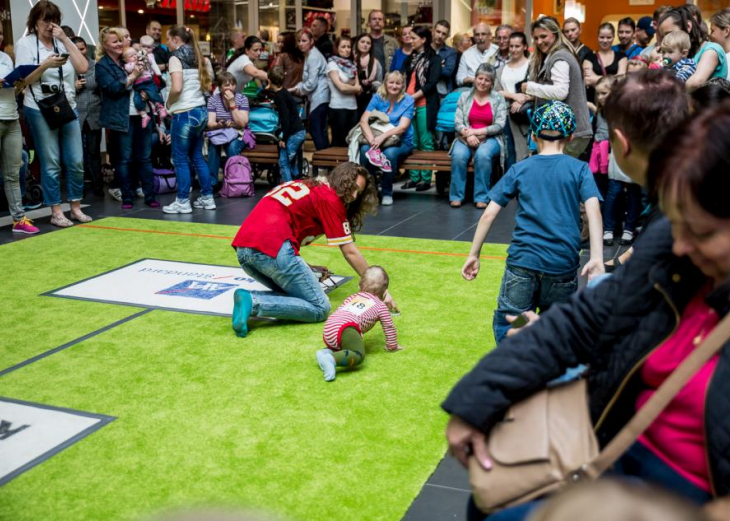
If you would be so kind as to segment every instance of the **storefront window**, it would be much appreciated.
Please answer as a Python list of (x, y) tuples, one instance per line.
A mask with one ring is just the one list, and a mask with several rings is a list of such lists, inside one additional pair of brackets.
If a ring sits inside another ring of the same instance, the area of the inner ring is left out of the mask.
[(388, 0), (384, 0), (377, 2), (363, 0), (362, 5), (362, 21), (361, 32), (369, 32), (368, 19), (370, 12), (374, 10), (379, 10), (383, 11), (385, 20), (385, 26), (384, 33), (400, 38), (400, 28), (405, 25), (421, 25), (432, 26), (434, 22), (433, 17), (433, 3), (428, 0), (410, 0), (404, 1)]
[(184, 13), (185, 25), (195, 31), (198, 38), (203, 55), (209, 58), (216, 72), (225, 65), (225, 55), (231, 47), (231, 33), (236, 28), (240, 28), (248, 34), (249, 18), (249, 0), (185, 0), (185, 8)]

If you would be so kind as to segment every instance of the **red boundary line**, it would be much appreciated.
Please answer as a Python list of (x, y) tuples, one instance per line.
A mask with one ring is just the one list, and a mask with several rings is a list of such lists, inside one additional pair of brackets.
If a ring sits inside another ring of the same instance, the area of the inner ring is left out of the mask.
[[(163, 231), (113, 227), (88, 224), (81, 224), (76, 227), (128, 232), (143, 233), (203, 238), (222, 239), (232, 241), (233, 237), (217, 235)], [(463, 257), (468, 257), (468, 254), (458, 253), (440, 252), (413, 250), (371, 247), (365, 246), (358, 246), (360, 250), (402, 253), (428, 255)], [(482, 255), (481, 259), (487, 259), (504, 261), (507, 257)], [(331, 246), (324, 244), (313, 243), (308, 246), (331, 248), (336, 248), (339, 246)]]

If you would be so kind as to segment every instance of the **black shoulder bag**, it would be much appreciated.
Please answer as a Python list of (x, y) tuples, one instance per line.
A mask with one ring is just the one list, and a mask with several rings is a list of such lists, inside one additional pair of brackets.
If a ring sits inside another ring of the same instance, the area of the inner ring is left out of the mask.
[[(48, 125), (52, 130), (56, 130), (77, 118), (66, 96), (65, 91), (62, 67), (59, 67), (60, 87), (57, 91), (46, 97), (40, 100), (37, 99), (33, 90), (33, 85), (29, 86), (31, 93)], [(39, 47), (39, 41), (37, 38), (37, 57), (38, 63), (40, 66)], [(54, 39), (53, 43), (54, 47), (54, 52), (58, 55), (58, 50)], [(42, 82), (41, 78), (38, 83)]]

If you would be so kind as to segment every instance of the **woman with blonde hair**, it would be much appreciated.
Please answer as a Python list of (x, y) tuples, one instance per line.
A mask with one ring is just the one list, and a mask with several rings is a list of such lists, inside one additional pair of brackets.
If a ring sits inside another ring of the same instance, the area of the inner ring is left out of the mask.
[(210, 92), (211, 80), (193, 30), (183, 25), (175, 25), (167, 33), (168, 40), (167, 45), (171, 52), (169, 67), (171, 85), (167, 103), (168, 110), (172, 115), (171, 133), (172, 157), (175, 167), (178, 191), (176, 200), (171, 204), (163, 207), (164, 213), (193, 213), (190, 202), (191, 182), (190, 164), (192, 165), (198, 177), (201, 188), (201, 196), (192, 204), (196, 208), (215, 210), (216, 206), (212, 194), (210, 173), (202, 152), (204, 134), (208, 121), (204, 92)]
[(576, 130), (571, 141), (566, 146), (565, 153), (574, 157), (580, 156), (590, 142), (592, 131), (582, 70), (569, 42), (562, 32), (557, 20), (553, 17), (543, 16), (533, 23), (531, 28), (534, 48), (530, 66), (529, 80), (521, 85), (521, 93), (515, 96), (511, 111), (516, 112), (527, 101), (534, 100), (536, 107), (550, 100), (562, 101), (569, 105), (576, 117)]
[[(382, 171), (381, 188), (381, 204), (385, 207), (393, 204), (392, 194), (394, 173), (398, 171), (398, 164), (413, 151), (413, 129), (410, 122), (414, 119), (415, 105), (414, 99), (405, 92), (405, 80), (403, 74), (398, 71), (388, 73), (360, 119), (360, 125), (364, 136), (367, 140), (368, 144), (361, 145), (361, 162), (373, 176), (378, 168)], [(377, 111), (387, 114), (389, 121), (393, 128), (375, 136), (369, 122), (372, 111)], [(383, 149), (383, 144), (392, 136), (400, 136), (400, 141), (394, 145)]]
[[(122, 209), (129, 209), (133, 207), (137, 177), (141, 185), (146, 204), (153, 208), (160, 208), (153, 191), (152, 152), (152, 126), (143, 126), (141, 117), (131, 102), (134, 83), (144, 70), (144, 66), (141, 62), (129, 75), (124, 69), (121, 57), (125, 47), (125, 32), (116, 27), (103, 29), (100, 34), (100, 41), (96, 51), (97, 58), (95, 68), (96, 80), (100, 92), (101, 102), (100, 126), (109, 130), (109, 149), (115, 171), (115, 181), (119, 183), (121, 193)], [(136, 169), (131, 168), (133, 163), (137, 165)]]

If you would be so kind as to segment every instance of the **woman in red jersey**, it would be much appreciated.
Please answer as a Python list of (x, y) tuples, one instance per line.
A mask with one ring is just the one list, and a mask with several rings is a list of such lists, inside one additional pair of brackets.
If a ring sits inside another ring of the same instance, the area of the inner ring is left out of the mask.
[[(365, 214), (373, 213), (378, 204), (375, 186), (364, 168), (354, 163), (344, 163), (335, 168), (328, 177), (283, 183), (266, 194), (242, 224), (232, 244), (236, 248), (239, 262), (246, 272), (273, 292), (250, 292), (239, 288), (234, 295), (233, 328), (238, 336), (245, 337), (248, 331), (247, 322), (250, 316), (272, 317), (302, 322), (320, 322), (325, 320), (332, 308), (313, 271), (299, 255), (300, 247), (309, 244), (322, 235), (326, 236), (328, 245), (339, 246), (345, 259), (360, 276), (369, 266), (355, 244), (352, 232), (361, 229)], [(387, 296), (385, 302), (391, 308), (395, 307), (391, 297)]]

